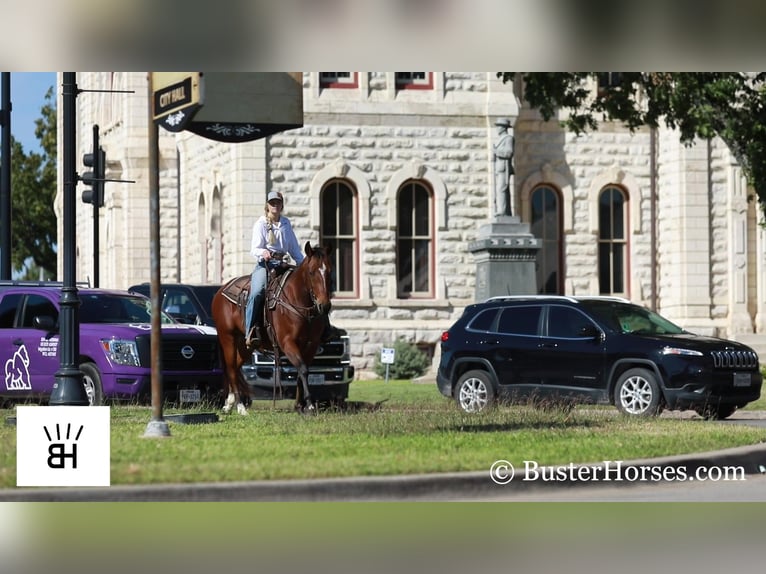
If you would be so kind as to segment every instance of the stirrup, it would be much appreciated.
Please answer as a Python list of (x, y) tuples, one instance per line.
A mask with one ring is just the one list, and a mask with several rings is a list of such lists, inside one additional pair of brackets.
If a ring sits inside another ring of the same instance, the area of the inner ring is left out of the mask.
[(249, 333), (246, 339), (246, 346), (251, 349), (254, 348), (260, 344), (260, 339), (259, 334), (260, 328), (257, 324), (251, 328)]

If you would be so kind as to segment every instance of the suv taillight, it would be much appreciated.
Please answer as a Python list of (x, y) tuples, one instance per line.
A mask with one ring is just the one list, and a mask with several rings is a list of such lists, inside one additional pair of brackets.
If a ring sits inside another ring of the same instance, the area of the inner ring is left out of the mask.
[(441, 336), (441, 342), (446, 342), (449, 338), (449, 333), (448, 331), (444, 331)]

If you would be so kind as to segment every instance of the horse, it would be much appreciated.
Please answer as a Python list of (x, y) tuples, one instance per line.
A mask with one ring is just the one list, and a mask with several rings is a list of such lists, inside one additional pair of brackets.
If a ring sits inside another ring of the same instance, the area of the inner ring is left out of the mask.
[[(270, 270), (264, 306), (265, 318), (261, 323), (259, 351), (274, 353), (276, 385), (280, 380), (280, 356), (284, 355), (297, 370), (298, 378), (296, 388), (295, 411), (317, 413), (308, 388), (308, 366), (312, 363), (329, 317), (331, 302), (330, 276), (332, 269), (329, 249), (313, 246), (307, 241), (304, 247), (305, 257), (299, 266), (287, 266), (277, 278)], [(246, 415), (247, 411), (242, 398), (250, 399), (250, 390), (240, 370), (256, 349), (247, 348), (244, 321), (250, 281), (250, 274), (230, 280), (222, 286), (212, 298), (212, 316), (215, 322), (224, 368), (224, 394), (226, 398), (222, 411), (227, 415), (235, 405), (239, 414)]]

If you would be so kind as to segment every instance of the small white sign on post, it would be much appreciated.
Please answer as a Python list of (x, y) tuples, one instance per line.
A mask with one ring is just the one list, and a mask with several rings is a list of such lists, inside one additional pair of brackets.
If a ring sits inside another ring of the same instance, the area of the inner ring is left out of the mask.
[(394, 363), (395, 359), (395, 348), (381, 348), (381, 363), (386, 365), (386, 375), (385, 382), (388, 383), (389, 377), (389, 365)]

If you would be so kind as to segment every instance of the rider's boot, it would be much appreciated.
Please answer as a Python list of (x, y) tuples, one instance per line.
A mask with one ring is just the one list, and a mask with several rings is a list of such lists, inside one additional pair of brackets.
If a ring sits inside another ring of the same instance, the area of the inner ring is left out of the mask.
[(262, 297), (255, 295), (253, 303), (253, 316), (252, 325), (248, 332), (246, 339), (246, 346), (250, 351), (260, 346), (261, 319), (263, 314), (262, 303)]
[(251, 351), (256, 349), (260, 344), (260, 325), (258, 321), (256, 321), (251, 328), (246, 340), (246, 347)]

